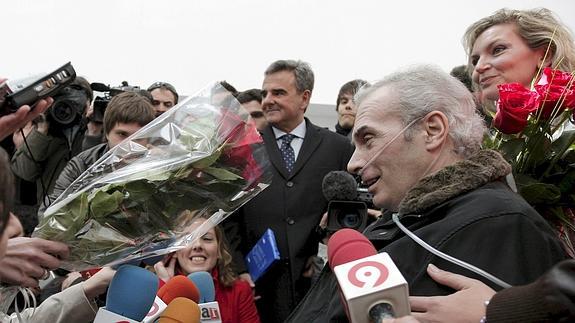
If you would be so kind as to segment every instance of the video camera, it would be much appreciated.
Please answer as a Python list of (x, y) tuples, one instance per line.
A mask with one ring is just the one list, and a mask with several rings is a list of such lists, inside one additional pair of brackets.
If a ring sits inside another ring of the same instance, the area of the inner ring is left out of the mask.
[[(16, 112), (22, 105), (28, 105), (33, 109), (36, 102), (47, 97), (53, 97), (55, 100), (57, 95), (71, 83), (76, 79), (76, 73), (70, 62), (49, 74), (41, 76), (35, 76), (17, 80), (9, 80), (0, 84), (0, 116)], [(62, 114), (58, 108), (55, 114), (60, 115)]]
[(365, 187), (360, 187), (354, 177), (345, 171), (332, 171), (325, 176), (322, 183), (322, 188), (325, 198), (329, 201), (327, 214), (327, 231), (334, 232), (343, 228), (350, 228), (362, 232), (368, 224), (368, 217), (367, 208), (374, 208), (373, 203), (373, 196), (369, 193)]
[(91, 83), (91, 87), (93, 91), (103, 92), (103, 96), (96, 96), (93, 105), (94, 109), (94, 113), (90, 118), (91, 121), (101, 123), (103, 122), (104, 113), (111, 98), (123, 92), (137, 92), (139, 93), (143, 90), (138, 86), (133, 86), (129, 85), (127, 81), (123, 81), (121, 85), (116, 87), (111, 87), (102, 83)]

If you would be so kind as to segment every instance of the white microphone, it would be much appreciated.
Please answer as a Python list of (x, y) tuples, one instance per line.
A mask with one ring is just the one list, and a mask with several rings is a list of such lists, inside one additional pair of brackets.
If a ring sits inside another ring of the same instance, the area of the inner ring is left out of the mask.
[(342, 301), (346, 310), (348, 317), (352, 323), (369, 322), (379, 322), (385, 318), (401, 317), (410, 314), (410, 309), (408, 295), (408, 284), (387, 253), (378, 253), (369, 240), (359, 232), (351, 229), (341, 229), (334, 234), (328, 242), (328, 257), (330, 265), (337, 278), (341, 293)]

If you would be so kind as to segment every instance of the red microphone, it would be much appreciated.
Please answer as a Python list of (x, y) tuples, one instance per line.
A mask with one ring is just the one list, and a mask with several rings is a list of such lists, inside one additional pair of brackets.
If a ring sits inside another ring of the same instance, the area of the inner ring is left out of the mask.
[(200, 294), (198, 289), (192, 281), (185, 276), (178, 275), (173, 277), (158, 290), (156, 298), (152, 307), (143, 321), (145, 323), (155, 322), (166, 309), (173, 300), (179, 297), (182, 297), (191, 300), (197, 304), (200, 298)]
[(196, 303), (198, 303), (200, 298), (199, 292), (197, 288), (193, 282), (185, 276), (179, 275), (172, 278), (163, 286), (159, 289), (157, 295), (161, 298), (164, 303), (169, 304), (174, 298), (179, 297), (183, 297), (192, 300)]
[(328, 260), (331, 268), (335, 274), (340, 288), (343, 303), (350, 322), (379, 322), (386, 318), (400, 317), (410, 314), (407, 283), (387, 253), (377, 253), (377, 251), (368, 239), (356, 230), (348, 229), (341, 229), (331, 236), (328, 242)]

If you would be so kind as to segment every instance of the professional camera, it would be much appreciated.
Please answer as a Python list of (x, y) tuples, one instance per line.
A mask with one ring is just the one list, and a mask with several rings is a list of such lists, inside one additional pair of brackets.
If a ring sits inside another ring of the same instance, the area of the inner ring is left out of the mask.
[(362, 232), (368, 224), (368, 217), (367, 208), (373, 208), (372, 201), (373, 197), (364, 187), (360, 187), (354, 177), (345, 171), (332, 171), (325, 176), (322, 183), (322, 188), (325, 198), (329, 201), (327, 215), (327, 231), (334, 232), (343, 228), (349, 228)]
[(51, 128), (58, 129), (63, 129), (72, 127), (72, 126), (80, 124), (89, 99), (85, 90), (79, 85), (72, 84), (64, 88), (53, 97), (54, 101), (53, 105), (46, 111), (46, 119), (50, 122)]
[(101, 92), (104, 94), (101, 96), (96, 96), (93, 105), (94, 109), (94, 113), (89, 119), (94, 122), (102, 123), (105, 110), (112, 97), (123, 92), (136, 92), (141, 93), (142, 91), (139, 86), (133, 86), (129, 85), (127, 81), (123, 81), (121, 85), (117, 87), (111, 87), (102, 83), (92, 83), (91, 86), (92, 90), (95, 91)]
[(16, 112), (22, 105), (28, 105), (33, 109), (34, 103), (41, 99), (56, 95), (76, 78), (76, 73), (70, 62), (64, 65), (51, 73), (41, 76), (30, 77), (19, 80), (11, 80), (3, 82), (0, 86), (0, 116)]

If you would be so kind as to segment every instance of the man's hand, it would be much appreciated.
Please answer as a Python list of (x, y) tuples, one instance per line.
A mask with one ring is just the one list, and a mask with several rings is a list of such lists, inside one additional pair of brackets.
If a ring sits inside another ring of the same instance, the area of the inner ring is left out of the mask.
[(45, 275), (47, 270), (57, 269), (60, 265), (60, 261), (67, 258), (69, 254), (69, 249), (65, 244), (58, 242), (50, 241), (38, 238), (17, 237), (8, 239), (6, 254), (0, 261), (0, 280), (5, 283), (27, 287), (38, 287), (38, 280)]
[[(29, 121), (31, 121), (46, 110), (53, 102), (53, 98), (48, 98), (37, 101), (34, 105), (34, 109), (27, 105), (21, 106), (16, 112), (6, 115), (0, 117), (0, 140), (2, 140), (25, 126)], [(6, 79), (0, 78), (0, 83), (4, 82)], [(3, 97), (4, 94), (0, 94)]]
[(252, 279), (250, 274), (248, 273), (243, 273), (239, 275), (239, 279), (244, 281), (248, 283), (252, 289), (255, 288), (255, 285)]
[(14, 132), (13, 137), (13, 142), (15, 146), (16, 150), (17, 149), (24, 144), (24, 138), (28, 136), (36, 126), (32, 122), (28, 122), (22, 129), (22, 132), (18, 131)]
[(412, 315), (421, 322), (479, 322), (485, 314), (486, 310), (485, 301), (489, 301), (496, 292), (489, 287), (477, 280), (460, 275), (441, 270), (430, 264), (427, 269), (428, 274), (437, 282), (457, 290), (456, 293), (446, 296), (424, 297), (410, 297)]
[(371, 217), (376, 220), (380, 218), (382, 216), (382, 212), (381, 210), (371, 209), (367, 209), (367, 214)]

